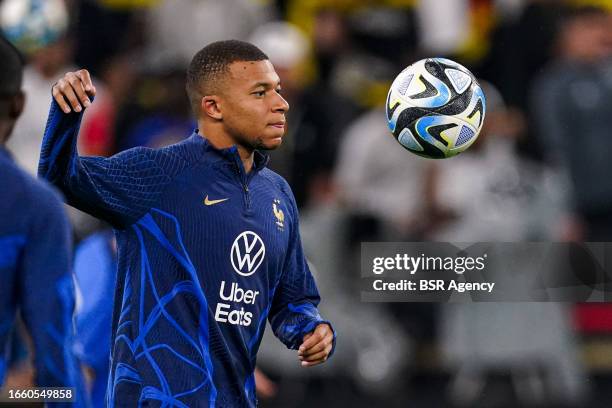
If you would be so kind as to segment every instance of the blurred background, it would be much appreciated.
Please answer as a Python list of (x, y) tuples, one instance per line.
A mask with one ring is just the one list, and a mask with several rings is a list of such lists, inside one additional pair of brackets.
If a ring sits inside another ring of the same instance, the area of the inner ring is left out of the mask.
[[(261, 407), (611, 407), (612, 399), (612, 304), (493, 304), (361, 303), (359, 291), (360, 241), (612, 241), (612, 128), (612, 0), (64, 0), (0, 0), (0, 27), (28, 58), (24, 81), (27, 105), (8, 144), (17, 161), (34, 173), (51, 98), (50, 87), (67, 71), (85, 67), (92, 73), (98, 92), (94, 105), (87, 110), (79, 138), (80, 154), (108, 156), (133, 146), (162, 146), (188, 137), (195, 126), (184, 89), (185, 69), (194, 53), (211, 41), (234, 38), (252, 42), (268, 54), (283, 82), (283, 94), (290, 104), (286, 140), (273, 154), (270, 167), (288, 179), (300, 206), (303, 242), (322, 296), (321, 313), (334, 323), (339, 336), (336, 354), (325, 366), (302, 370), (294, 353), (287, 350), (267, 332), (258, 358), (258, 389)], [(468, 67), (479, 78), (487, 96), (487, 120), (477, 143), (462, 155), (445, 161), (424, 160), (403, 150), (387, 130), (383, 104), (393, 78), (408, 64), (429, 56), (452, 58)], [(79, 289), (77, 312), (78, 353), (86, 368), (95, 405), (101, 406), (106, 382), (115, 257), (114, 237), (106, 224), (68, 207), (75, 234), (75, 272)], [(16, 330), (7, 388), (31, 382), (26, 336)]]

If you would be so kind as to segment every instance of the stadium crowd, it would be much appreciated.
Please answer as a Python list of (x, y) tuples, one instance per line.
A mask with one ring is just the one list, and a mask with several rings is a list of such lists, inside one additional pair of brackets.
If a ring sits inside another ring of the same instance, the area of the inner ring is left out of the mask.
[[(209, 42), (233, 38), (251, 42), (266, 52), (282, 80), (283, 96), (289, 103), (287, 134), (281, 148), (271, 153), (270, 167), (289, 181), (300, 209), (303, 244), (322, 297), (320, 311), (334, 323), (340, 339), (333, 359), (323, 366), (305, 371), (268, 329), (259, 353), (258, 393), (261, 407), (436, 407), (441, 406), (496, 407), (538, 406), (607, 407), (612, 399), (612, 306), (605, 304), (511, 303), (440, 304), (424, 303), (364, 303), (360, 302), (359, 243), (369, 241), (612, 241), (612, 182), (608, 188), (606, 175), (612, 168), (609, 120), (612, 116), (612, 0), (197, 0), (51, 0), (53, 17), (45, 34), (14, 33), (3, 27), (6, 36), (21, 50), (27, 62), (24, 74), (25, 109), (7, 146), (17, 162), (35, 176), (54, 82), (77, 67), (89, 69), (98, 92), (94, 102), (86, 111), (78, 140), (81, 155), (109, 156), (135, 146), (161, 147), (187, 138), (196, 126), (185, 91), (185, 71), (193, 54)], [(479, 78), (487, 96), (487, 119), (477, 143), (459, 157), (441, 161), (424, 160), (403, 150), (388, 132), (384, 109), (386, 95), (393, 78), (409, 63), (428, 56), (448, 57), (465, 65)], [(102, 406), (107, 374), (116, 249), (111, 227), (66, 205), (74, 234), (74, 272), (77, 292), (75, 354), (82, 362), (94, 406)], [(34, 385), (27, 330), (22, 322), (16, 326), (4, 388)], [(46, 8), (35, 8), (22, 19), (33, 19)], [(0, 0), (0, 9), (6, 11), (9, 0)]]

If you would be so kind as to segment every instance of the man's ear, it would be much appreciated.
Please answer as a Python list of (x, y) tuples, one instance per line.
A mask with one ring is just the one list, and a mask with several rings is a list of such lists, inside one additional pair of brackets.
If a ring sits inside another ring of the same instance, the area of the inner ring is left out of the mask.
[(210, 117), (217, 120), (222, 120), (223, 116), (222, 113), (222, 109), (221, 98), (215, 94), (211, 96), (206, 96), (202, 97), (201, 102), (201, 108), (202, 114)]
[(15, 120), (20, 116), (24, 109), (25, 101), (25, 95), (21, 90), (15, 96), (14, 95), (10, 104), (8, 113), (10, 119)]

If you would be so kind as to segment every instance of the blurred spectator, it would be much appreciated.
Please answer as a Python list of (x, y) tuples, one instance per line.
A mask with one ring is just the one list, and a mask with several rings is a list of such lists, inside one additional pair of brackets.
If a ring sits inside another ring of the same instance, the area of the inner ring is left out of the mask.
[(555, 39), (557, 35), (559, 22), (565, 5), (557, 0), (527, 0), (525, 5), (516, 17), (503, 20), (492, 34), (492, 47), (485, 63), (483, 75), (492, 82), (500, 90), (508, 106), (519, 108), (525, 115), (528, 110), (528, 93), (531, 88), (533, 80), (555, 54)]
[(522, 117), (507, 109), (498, 90), (488, 83), (480, 81), (487, 99), (487, 111), (484, 126), (477, 140), (468, 150), (457, 157), (436, 162), (431, 166), (427, 175), (428, 235), (435, 240), (447, 242), (472, 241), (520, 241), (524, 239), (537, 240), (550, 238), (549, 225), (553, 223), (561, 209), (555, 206), (555, 199), (561, 195), (556, 189), (555, 179), (541, 165), (516, 155), (515, 144), (524, 127)]
[[(450, 389), (451, 402), (460, 406), (494, 406), (511, 398), (509, 405), (582, 406), (585, 400), (585, 374), (579, 360), (571, 323), (571, 313), (565, 305), (552, 303), (449, 303), (441, 306), (440, 345), (445, 362), (454, 374)], [(552, 239), (550, 227), (561, 213), (556, 200), (560, 195), (553, 177), (538, 164), (519, 157), (513, 146), (522, 129), (521, 122), (506, 108), (498, 91), (487, 83), (481, 82), (487, 98), (487, 118), (478, 140), (464, 153), (446, 161), (437, 162), (427, 181), (434, 196), (427, 201), (436, 209), (429, 212), (431, 218), (429, 238), (436, 241), (453, 242), (517, 242), (547, 240)], [(521, 293), (528, 293), (531, 284), (528, 279), (516, 279), (519, 272), (524, 276), (536, 276), (538, 266), (521, 251), (504, 258), (517, 260), (512, 264), (496, 265), (492, 256), (486, 271), (494, 282), (513, 279), (512, 287), (518, 287)], [(494, 385), (495, 376), (507, 379), (506, 388), (498, 389), (495, 396), (489, 395), (485, 390)], [(508, 267), (513, 276), (508, 276)]]
[(92, 104), (85, 114), (79, 137), (79, 150), (83, 155), (104, 156), (112, 155), (120, 142), (116, 132), (119, 121), (131, 102), (129, 98), (133, 93), (134, 84), (139, 73), (135, 63), (129, 53), (112, 56), (105, 64), (101, 72), (101, 77), (97, 86), (96, 104)]
[[(368, 56), (362, 60), (361, 70), (366, 75), (367, 81), (354, 81), (366, 89), (369, 81), (372, 90), (385, 89), (371, 101), (377, 104), (350, 124), (342, 136), (334, 177), (338, 203), (343, 210), (345, 227), (337, 232), (342, 243), (345, 262), (337, 272), (344, 277), (346, 287), (358, 291), (358, 279), (360, 242), (375, 241), (406, 241), (419, 240), (423, 237), (425, 203), (424, 199), (426, 186), (424, 182), (429, 161), (406, 152), (389, 133), (384, 108), (388, 80), (395, 74), (393, 66), (378, 58)], [(434, 333), (435, 306), (431, 304), (400, 303), (384, 305), (385, 314), (390, 318), (410, 343), (415, 342), (420, 346), (431, 341)]]
[(567, 171), (571, 182), (571, 190), (569, 194), (568, 211), (561, 238), (572, 240), (609, 241), (612, 237), (612, 186), (602, 181), (601, 176), (612, 171), (612, 163), (609, 159), (612, 154), (612, 143), (608, 136), (609, 127), (608, 120), (612, 115), (612, 84), (610, 80), (612, 69), (612, 41), (611, 16), (602, 9), (589, 7), (570, 10), (564, 19), (558, 39), (559, 57), (536, 79), (533, 94), (533, 107), (537, 117), (538, 135), (545, 146), (548, 159), (559, 168)]
[(424, 52), (442, 56), (455, 54), (460, 47), (468, 40), (469, 28), (469, 0), (430, 0), (428, 1), (419, 2), (417, 9), (419, 24), (421, 42), (420, 47)]
[[(563, 20), (558, 39), (558, 57), (537, 79), (533, 93), (533, 107), (538, 119), (538, 135), (547, 147), (546, 152), (549, 159), (559, 171), (568, 174), (570, 188), (567, 195), (565, 217), (560, 217), (558, 239), (574, 241), (598, 241), (609, 242), (612, 238), (612, 186), (604, 176), (612, 171), (612, 142), (609, 136), (609, 119), (612, 115), (612, 17), (608, 11), (594, 7), (583, 7), (570, 10)], [(612, 324), (609, 317), (612, 313), (611, 304), (580, 304), (576, 306), (576, 326), (584, 336), (585, 350), (603, 350), (611, 345)], [(590, 353), (589, 362), (597, 367), (608, 353)], [(610, 364), (605, 362), (604, 367), (610, 370)]]
[[(315, 71), (318, 82), (327, 86), (332, 85), (333, 77), (338, 64), (344, 59), (350, 59), (354, 53), (363, 53), (377, 56), (397, 65), (396, 70), (409, 64), (415, 52), (419, 36), (416, 22), (415, 1), (409, 0), (374, 2), (367, 0), (346, 0), (330, 2), (325, 0), (316, 0), (307, 2), (296, 0), (288, 0), (283, 7), (286, 11), (287, 20), (301, 29), (311, 41), (314, 59), (311, 63)], [(360, 99), (353, 102), (360, 104)]]
[(222, 1), (208, 0), (160, 0), (159, 5), (149, 10), (147, 17), (148, 38), (147, 59), (150, 65), (157, 67), (164, 67), (177, 65), (186, 66), (191, 59), (192, 55), (208, 43), (221, 40), (232, 39), (245, 40), (254, 29), (269, 19), (272, 13), (265, 3), (246, 0), (226, 0)]
[(124, 54), (129, 50), (133, 51), (143, 47), (145, 40), (145, 27), (144, 10), (157, 4), (160, 0), (81, 0), (76, 2), (76, 16), (74, 27), (74, 34), (76, 42), (75, 53), (75, 59), (77, 66), (86, 67), (94, 77), (102, 77), (104, 70), (108, 69), (107, 64), (118, 54)]
[(428, 160), (408, 154), (388, 132), (384, 108), (376, 108), (362, 115), (349, 126), (342, 140), (335, 175), (338, 195), (340, 200), (353, 215), (372, 217), (384, 232), (380, 235), (370, 238), (386, 240), (419, 239), (423, 225), (419, 222), (423, 219), (425, 186), (424, 182), (426, 170), (430, 164)]
[(491, 47), (486, 58), (480, 63), (477, 71), (479, 75), (489, 80), (498, 87), (514, 115), (521, 115), (527, 123), (515, 144), (524, 155), (540, 160), (544, 157), (544, 147), (537, 136), (537, 123), (540, 118), (529, 109), (528, 95), (536, 77), (555, 55), (555, 40), (559, 27), (559, 21), (566, 6), (566, 2), (554, 0), (527, 0), (522, 9), (515, 17), (511, 15), (499, 23), (491, 35)]

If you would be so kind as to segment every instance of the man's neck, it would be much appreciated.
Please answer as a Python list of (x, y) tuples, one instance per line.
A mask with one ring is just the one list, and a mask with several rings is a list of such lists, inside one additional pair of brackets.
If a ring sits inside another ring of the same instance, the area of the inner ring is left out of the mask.
[(229, 135), (206, 131), (200, 126), (202, 130), (201, 137), (205, 137), (216, 149), (225, 149), (230, 147), (236, 145), (240, 157), (243, 164), (244, 169), (246, 173), (250, 172), (253, 166), (254, 160), (254, 151), (236, 143)]
[(243, 164), (244, 169), (246, 173), (250, 172), (253, 166), (254, 160), (254, 151), (252, 150), (247, 149), (239, 145), (237, 145), (238, 152)]

